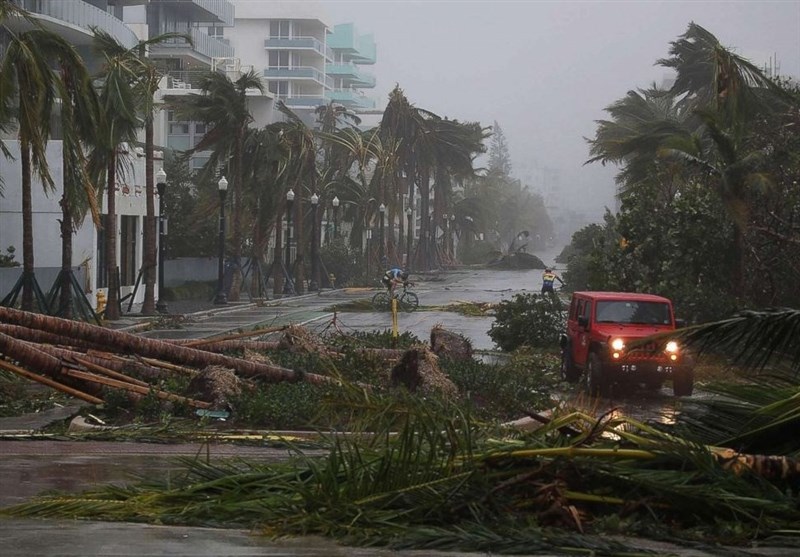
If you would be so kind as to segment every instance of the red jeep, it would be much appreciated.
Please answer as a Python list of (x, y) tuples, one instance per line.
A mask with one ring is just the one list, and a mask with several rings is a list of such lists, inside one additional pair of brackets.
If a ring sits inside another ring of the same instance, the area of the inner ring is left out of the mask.
[(562, 361), (562, 375), (568, 382), (577, 382), (585, 369), (590, 393), (596, 395), (608, 396), (615, 384), (643, 384), (650, 389), (659, 389), (666, 380), (672, 380), (674, 395), (679, 396), (692, 395), (694, 380), (694, 364), (692, 358), (683, 352), (676, 341), (642, 344), (634, 342), (654, 334), (674, 330), (676, 326), (671, 300), (660, 296), (634, 293), (584, 291), (573, 293), (568, 316), (566, 333), (561, 335)]

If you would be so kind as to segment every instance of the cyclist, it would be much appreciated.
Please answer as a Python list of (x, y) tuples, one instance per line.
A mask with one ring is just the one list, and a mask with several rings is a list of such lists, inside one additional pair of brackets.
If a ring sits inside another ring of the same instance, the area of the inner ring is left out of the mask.
[(381, 280), (382, 284), (385, 286), (390, 297), (394, 297), (394, 291), (397, 286), (401, 284), (405, 286), (408, 282), (409, 274), (407, 271), (397, 268), (393, 268), (386, 271)]
[(541, 293), (543, 294), (547, 292), (554, 293), (554, 283), (557, 279), (563, 287), (564, 283), (563, 280), (550, 268), (546, 268), (542, 276), (542, 284)]

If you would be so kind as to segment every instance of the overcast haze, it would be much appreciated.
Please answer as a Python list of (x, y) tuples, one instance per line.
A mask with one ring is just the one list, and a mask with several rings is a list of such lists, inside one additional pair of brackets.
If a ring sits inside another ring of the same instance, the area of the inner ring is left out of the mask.
[(323, 2), (331, 24), (354, 21), (360, 34), (374, 33), (379, 61), (372, 69), (379, 84), (372, 92), (382, 107), (391, 88), (399, 83), (412, 103), (443, 116), (490, 125), (496, 120), (504, 131), (510, 147), (515, 175), (541, 191), (548, 190), (544, 180), (557, 184), (562, 191), (579, 192), (577, 207), (598, 218), (606, 205), (613, 207), (614, 169), (595, 165), (582, 166), (589, 154), (584, 137), (594, 136), (595, 120), (605, 117), (603, 109), (632, 89), (661, 82), (668, 73), (654, 62), (668, 56), (669, 43), (685, 32), (691, 20), (711, 31), (722, 43), (760, 66), (776, 56), (783, 75), (800, 76), (800, 1), (707, 2), (703, 1), (546, 2), (528, 1), (327, 1)]

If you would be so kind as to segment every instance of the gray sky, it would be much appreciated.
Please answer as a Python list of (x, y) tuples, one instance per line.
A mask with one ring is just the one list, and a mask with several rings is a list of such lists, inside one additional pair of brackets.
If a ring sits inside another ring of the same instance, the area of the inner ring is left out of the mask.
[(350, 1), (328, 0), (323, 2), (331, 24), (353, 21), (360, 33), (374, 33), (379, 60), (372, 70), (379, 84), (372, 93), (383, 104), (390, 89), (399, 83), (412, 103), (446, 117), (490, 125), (497, 120), (509, 142), (515, 174), (537, 189), (546, 190), (542, 183), (546, 170), (549, 181), (578, 200), (576, 206), (599, 218), (605, 205), (613, 207), (613, 169), (596, 165), (582, 166), (589, 154), (584, 138), (594, 135), (596, 120), (604, 117), (603, 109), (632, 89), (663, 81), (665, 69), (654, 65), (657, 59), (668, 56), (669, 43), (684, 32), (691, 20), (711, 31), (724, 44), (759, 65), (776, 56), (783, 75), (800, 76), (800, 0), (766, 1), (501, 1)]

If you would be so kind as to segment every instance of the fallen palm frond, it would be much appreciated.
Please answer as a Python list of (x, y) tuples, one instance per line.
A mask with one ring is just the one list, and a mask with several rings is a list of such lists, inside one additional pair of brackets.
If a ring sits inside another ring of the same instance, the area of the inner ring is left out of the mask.
[[(502, 430), (479, 424), (462, 407), (406, 396), (381, 397), (351, 386), (328, 404), (350, 409), (353, 429), (370, 435), (329, 437), (326, 456), (305, 455), (299, 448), (291, 462), (265, 463), (243, 461), (223, 462), (183, 459), (187, 475), (125, 487), (108, 487), (77, 496), (48, 496), (2, 511), (11, 515), (85, 518), (255, 528), (273, 536), (319, 534), (356, 544), (468, 551), (620, 554), (642, 552), (640, 548), (596, 534), (613, 532), (669, 538), (674, 541), (734, 544), (792, 530), (800, 517), (794, 497), (778, 484), (770, 483), (734, 455), (687, 441), (615, 414), (601, 419), (578, 412), (556, 416), (534, 432), (514, 437), (502, 436)], [(572, 434), (562, 434), (567, 425)]]

